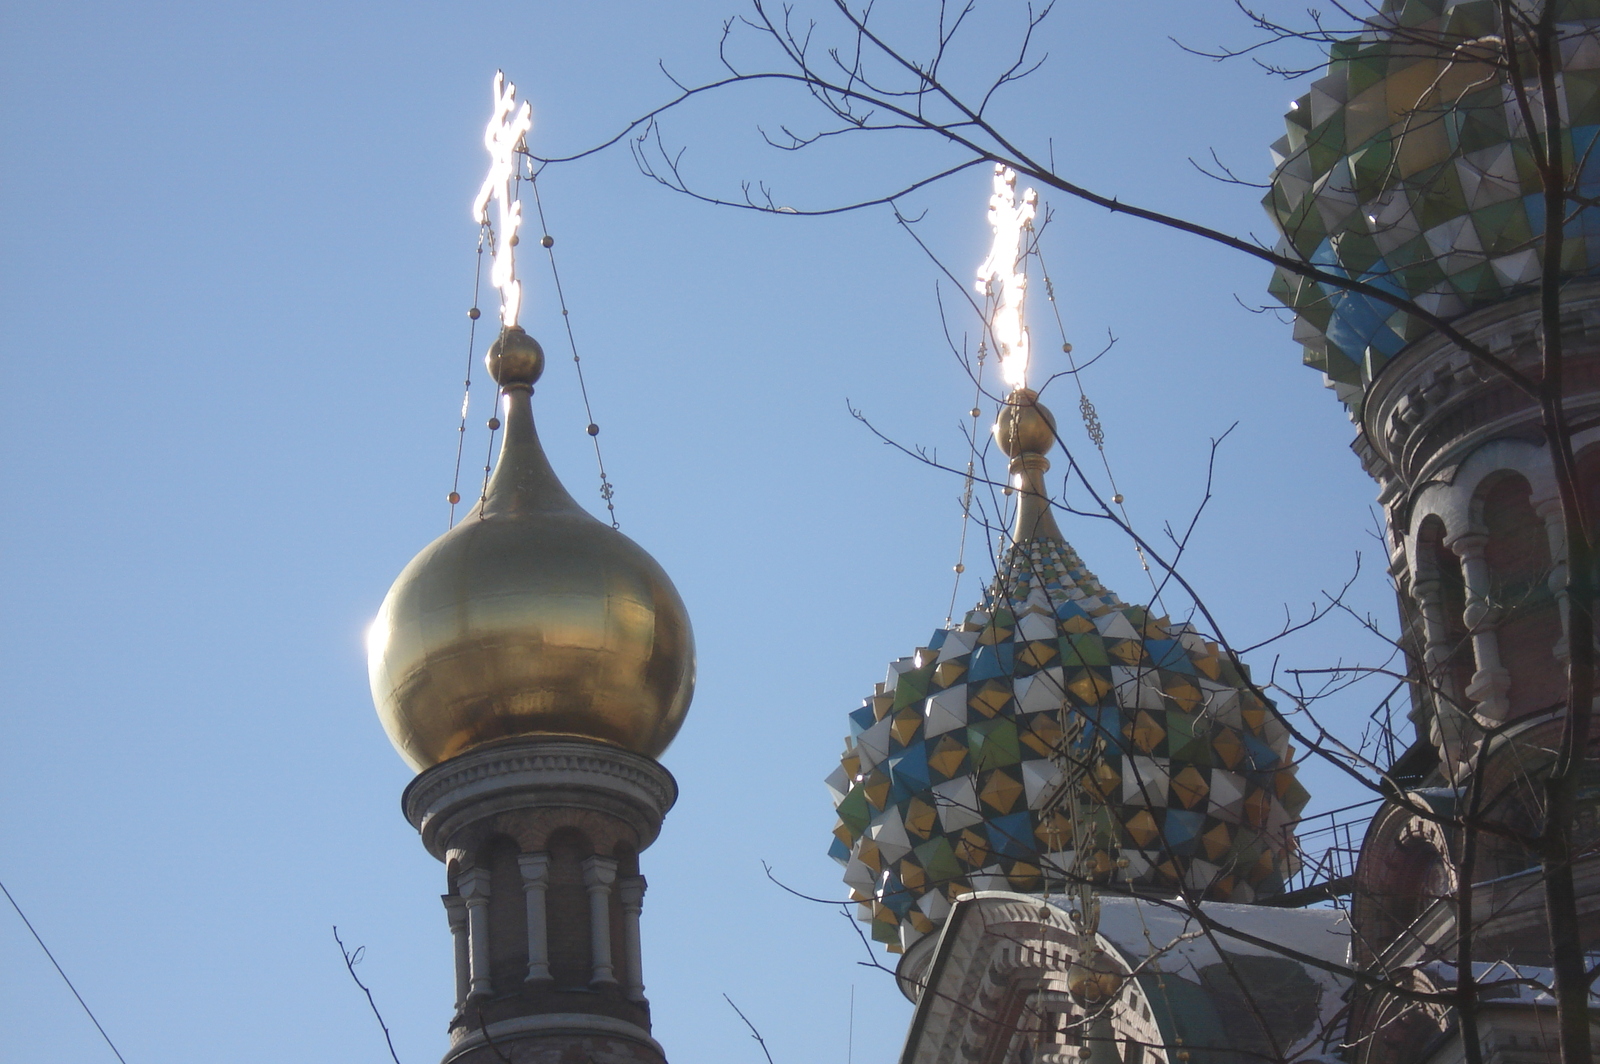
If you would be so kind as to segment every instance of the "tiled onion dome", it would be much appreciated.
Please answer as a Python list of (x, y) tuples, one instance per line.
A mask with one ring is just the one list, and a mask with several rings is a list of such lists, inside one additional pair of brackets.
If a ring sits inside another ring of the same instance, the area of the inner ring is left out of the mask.
[[(1449, 318), (1529, 289), (1542, 275), (1536, 238), (1544, 223), (1544, 209), (1522, 117), (1504, 73), (1471, 58), (1473, 41), (1502, 32), (1495, 4), (1489, 0), (1386, 0), (1360, 36), (1332, 45), (1327, 73), (1290, 107), (1287, 135), (1273, 146), (1276, 168), (1265, 204), (1282, 236), (1278, 251), (1414, 300), (1435, 314)], [(1389, 359), (1427, 330), (1389, 305), (1362, 295), (1347, 293), (1278, 269), (1269, 290), (1296, 313), (1294, 336), (1304, 347), (1304, 362), (1324, 372), (1342, 401), (1358, 416), (1364, 390)], [(1561, 4), (1563, 148), (1566, 160), (1577, 160), (1579, 195), (1600, 195), (1600, 43), (1589, 20), (1600, 18), (1600, 0), (1569, 0)], [(1600, 271), (1600, 211), (1584, 208), (1567, 224), (1562, 273), (1571, 276)], [(1396, 41), (1395, 26), (1404, 27), (1408, 42)]]
[(970, 890), (1060, 890), (1059, 870), (1073, 868), (1073, 829), (1067, 812), (1040, 812), (1062, 779), (1057, 760), (1064, 732), (1081, 734), (1074, 748), (1099, 745), (1079, 806), (1114, 843), (1097, 870), (1142, 887), (1174, 889), (1180, 879), (1209, 898), (1248, 903), (1276, 895), (1293, 869), (1292, 826), (1308, 797), (1297, 779), (1285, 728), (1271, 709), (1249, 693), (1226, 657), (1194, 631), (1122, 602), (1088, 571), (1071, 547), (1051, 536), (1012, 550), (980, 608), (891, 666), (887, 678), (855, 713), (841, 766), (828, 778), (839, 818), (830, 854), (846, 866), (844, 877), (875, 937), (897, 953), (941, 925), (954, 898)]

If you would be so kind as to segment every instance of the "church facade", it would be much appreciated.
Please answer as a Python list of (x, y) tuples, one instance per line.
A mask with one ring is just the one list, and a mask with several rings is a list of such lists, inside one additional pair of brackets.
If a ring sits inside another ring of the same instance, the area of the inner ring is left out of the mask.
[[(1361, 831), (1354, 867), (1328, 873), (1305, 835), (1304, 741), (1238, 656), (1206, 633), (1106, 589), (1057, 526), (1044, 478), (1059, 440), (1053, 415), (1028, 383), (1024, 256), (1032, 202), (999, 167), (989, 213), (997, 241), (985, 270), (995, 354), (1004, 376), (993, 437), (1006, 459), (1012, 523), (983, 600), (911, 647), (849, 717), (843, 754), (827, 781), (837, 814), (830, 854), (915, 1011), (900, 1064), (1252, 1064), (1257, 1061), (1404, 1064), (1560, 1060), (1561, 1017), (1584, 1028), (1587, 1012), (1556, 1008), (1561, 964), (1600, 954), (1600, 771), (1576, 771), (1559, 874), (1570, 887), (1569, 922), (1554, 924), (1546, 806), (1563, 757), (1595, 762), (1567, 707), (1574, 629), (1595, 575), (1573, 573), (1571, 531), (1600, 519), (1600, 159), (1600, 1), (1566, 2), (1547, 26), (1558, 68), (1529, 90), (1488, 0), (1386, 0), (1357, 36), (1333, 44), (1327, 71), (1291, 109), (1266, 204), (1281, 236), (1272, 291), (1295, 315), (1294, 337), (1355, 423), (1354, 456), (1377, 482), (1400, 618), (1395, 643), (1410, 714), (1396, 755), (1373, 775), (1378, 807)], [(656, 761), (681, 724), (693, 691), (695, 648), (687, 614), (668, 577), (642, 549), (583, 511), (551, 472), (534, 431), (531, 394), (544, 354), (516, 323), (515, 212), (502, 211), (502, 331), (488, 357), (505, 413), (505, 446), (482, 498), (398, 577), (369, 644), (374, 702), (396, 749), (419, 772), (403, 803), (426, 848), (443, 863), (456, 978), (447, 1064), (665, 1064), (650, 1030), (640, 926), (646, 885), (640, 861), (676, 797), (676, 782)], [(1553, 343), (1562, 347), (1557, 419), (1538, 398)], [(1560, 256), (1541, 256), (1550, 203), (1566, 204)], [(510, 103), (495, 114), (510, 153), (523, 133)], [(1552, 143), (1564, 150), (1563, 188), (1551, 192)], [(479, 208), (511, 194), (504, 179)]]

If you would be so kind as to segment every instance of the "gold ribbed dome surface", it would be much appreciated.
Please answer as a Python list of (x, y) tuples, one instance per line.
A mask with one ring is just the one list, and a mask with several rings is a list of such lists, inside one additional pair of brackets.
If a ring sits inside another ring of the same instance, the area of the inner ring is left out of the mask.
[(661, 754), (681, 727), (695, 684), (692, 628), (680, 597), (660, 565), (629, 538), (591, 516), (565, 491), (541, 449), (534, 426), (529, 395), (544, 361), (536, 343), (513, 326), (491, 348), (489, 367), (502, 386), (505, 432), (500, 458), (483, 501), (412, 560), (393, 584), (368, 635), (369, 671), (373, 697), (384, 728), (401, 755), (419, 771), (484, 743), (511, 737), (574, 737), (612, 744), (652, 758)]

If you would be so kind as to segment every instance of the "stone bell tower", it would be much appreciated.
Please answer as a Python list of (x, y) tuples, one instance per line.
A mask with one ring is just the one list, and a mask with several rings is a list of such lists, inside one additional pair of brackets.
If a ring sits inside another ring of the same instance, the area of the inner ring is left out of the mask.
[(488, 366), (501, 391), (506, 439), (485, 495), (462, 521), (422, 551), (398, 577), (381, 607), (369, 640), (371, 684), (381, 721), (398, 750), (420, 772), (403, 794), (403, 811), (447, 871), (446, 910), (454, 942), (456, 989), (446, 1064), (591, 1060), (598, 1064), (664, 1064), (664, 1052), (651, 1036), (643, 973), (640, 920), (645, 888), (638, 855), (654, 841), (678, 791), (671, 775), (655, 761), (681, 725), (693, 690), (693, 638), (682, 602), (661, 567), (627, 537), (590, 516), (566, 493), (540, 448), (531, 411), (531, 389), (543, 367), (543, 351), (521, 328), (508, 325), (489, 351)]

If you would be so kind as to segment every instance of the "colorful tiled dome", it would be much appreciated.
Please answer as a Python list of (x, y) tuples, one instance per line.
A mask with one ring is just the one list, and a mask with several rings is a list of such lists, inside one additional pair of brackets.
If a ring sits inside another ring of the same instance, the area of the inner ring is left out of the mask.
[(1226, 657), (1196, 632), (1121, 601), (1102, 586), (1070, 547), (1054, 535), (1041, 535), (1010, 551), (981, 607), (889, 667), (888, 677), (854, 713), (841, 765), (829, 778), (839, 818), (832, 850), (875, 938), (898, 952), (940, 926), (955, 896), (976, 889), (1060, 890), (1061, 870), (1074, 868), (1071, 804), (1054, 803), (1068, 758), (1089, 758), (1076, 808), (1100, 830), (1092, 867), (1096, 875), (1155, 889), (1187, 885), (1213, 899), (1251, 902), (1280, 893), (1293, 863), (1292, 826), (1308, 797), (1296, 778), (1286, 729), (1273, 710), (1249, 693)]
[[(1273, 145), (1276, 166), (1265, 204), (1281, 234), (1280, 252), (1410, 299), (1448, 319), (1531, 288), (1542, 275), (1535, 238), (1544, 224), (1544, 207), (1521, 113), (1504, 72), (1487, 61), (1501, 28), (1491, 0), (1386, 0), (1364, 34), (1332, 46), (1328, 71), (1287, 114), (1288, 135)], [(1358, 417), (1364, 390), (1389, 359), (1428, 330), (1385, 303), (1277, 270), (1269, 290), (1296, 313), (1294, 336), (1304, 347), (1304, 362), (1324, 372), (1340, 397)], [(1569, 0), (1561, 5), (1563, 149), (1578, 171), (1578, 193), (1600, 195), (1600, 43), (1589, 20), (1600, 18), (1600, 0)], [(1582, 209), (1568, 225), (1562, 272), (1576, 276), (1600, 271), (1600, 210)]]

